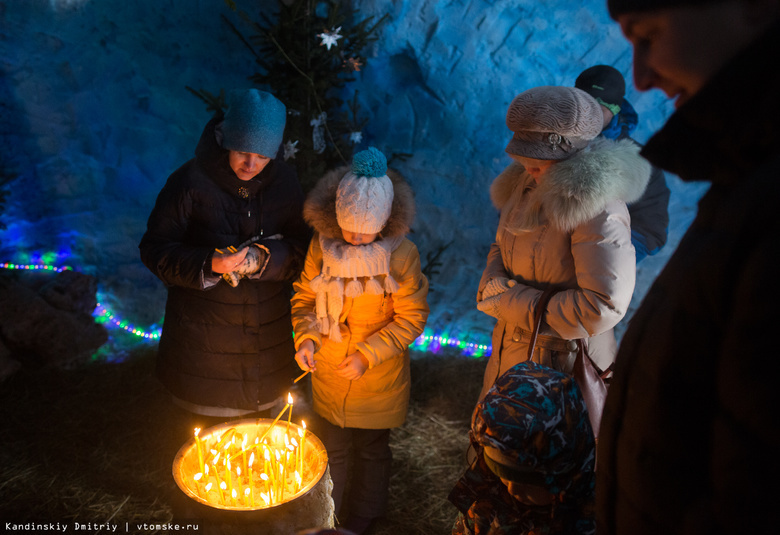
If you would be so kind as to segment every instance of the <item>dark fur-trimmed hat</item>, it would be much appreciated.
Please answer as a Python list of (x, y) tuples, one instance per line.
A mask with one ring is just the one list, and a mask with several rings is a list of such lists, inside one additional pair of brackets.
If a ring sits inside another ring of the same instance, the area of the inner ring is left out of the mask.
[(659, 10), (669, 8), (710, 4), (717, 2), (719, 0), (607, 0), (608, 9), (611, 17), (616, 20), (618, 16), (629, 13), (642, 12)]

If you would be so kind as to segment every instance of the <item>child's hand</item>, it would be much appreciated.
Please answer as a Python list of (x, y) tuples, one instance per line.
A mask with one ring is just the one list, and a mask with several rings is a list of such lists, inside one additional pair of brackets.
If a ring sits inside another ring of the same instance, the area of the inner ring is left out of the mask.
[(368, 361), (364, 355), (358, 351), (349, 355), (338, 365), (336, 374), (348, 380), (356, 380), (363, 376), (369, 365)]
[(316, 362), (313, 358), (314, 354), (314, 342), (310, 339), (305, 339), (302, 343), (295, 355), (295, 359), (301, 370), (309, 372), (316, 371)]
[(226, 273), (234, 271), (244, 260), (249, 250), (249, 247), (245, 247), (234, 253), (217, 249), (213, 255), (211, 268), (213, 273)]

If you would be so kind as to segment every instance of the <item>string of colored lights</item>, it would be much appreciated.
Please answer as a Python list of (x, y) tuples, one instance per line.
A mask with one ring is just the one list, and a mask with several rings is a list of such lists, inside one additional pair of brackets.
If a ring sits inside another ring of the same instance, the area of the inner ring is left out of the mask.
[[(433, 334), (428, 330), (421, 334), (409, 348), (418, 351), (437, 353), (444, 348), (454, 348), (460, 351), (463, 355), (476, 357), (489, 356), (492, 350), (492, 346), (462, 340), (456, 337), (437, 334)], [(159, 339), (161, 333), (160, 329), (149, 331), (137, 327), (120, 317), (104, 305), (98, 302), (93, 315), (99, 322), (120, 328), (137, 337), (155, 341)], [(41, 270), (59, 273), (63, 271), (74, 270), (69, 266), (56, 266), (45, 264), (16, 264), (15, 263), (0, 263), (0, 268), (12, 270)]]

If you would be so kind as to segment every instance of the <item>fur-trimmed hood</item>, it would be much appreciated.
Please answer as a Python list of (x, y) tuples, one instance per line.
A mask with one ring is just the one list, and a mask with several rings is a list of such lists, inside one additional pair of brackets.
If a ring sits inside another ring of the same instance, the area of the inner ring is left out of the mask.
[(651, 165), (639, 155), (639, 147), (630, 140), (615, 141), (599, 137), (587, 148), (569, 159), (561, 161), (552, 166), (538, 186), (530, 189), (534, 181), (521, 165), (513, 162), (493, 181), (490, 190), (491, 201), (500, 210), (517, 204), (523, 195), (529, 195), (526, 209), (515, 214), (506, 224), (514, 230), (529, 230), (547, 220), (559, 230), (568, 231), (600, 214), (609, 202), (617, 200), (630, 203), (640, 198), (645, 191), (651, 172)]
[[(350, 169), (347, 165), (327, 172), (309, 193), (304, 204), (303, 213), (304, 220), (320, 235), (330, 239), (341, 238), (342, 234), (337, 220), (336, 209), (336, 199), (339, 182)], [(413, 194), (411, 188), (402, 176), (396, 171), (388, 168), (387, 175), (393, 184), (394, 194), (390, 215), (380, 235), (388, 238), (404, 236), (408, 233), (415, 216), (415, 206)]]

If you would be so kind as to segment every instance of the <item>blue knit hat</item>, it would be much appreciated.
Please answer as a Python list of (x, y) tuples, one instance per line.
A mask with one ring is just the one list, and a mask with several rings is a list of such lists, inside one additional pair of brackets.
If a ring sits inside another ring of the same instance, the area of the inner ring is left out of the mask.
[(267, 92), (254, 89), (232, 90), (228, 95), (227, 108), (221, 129), (223, 134), (222, 147), (229, 150), (259, 154), (271, 158), (275, 157), (282, 141), (286, 120), (286, 109), (283, 103), (271, 94)]

